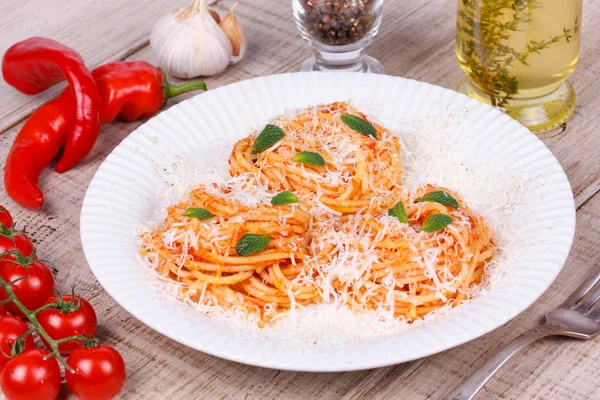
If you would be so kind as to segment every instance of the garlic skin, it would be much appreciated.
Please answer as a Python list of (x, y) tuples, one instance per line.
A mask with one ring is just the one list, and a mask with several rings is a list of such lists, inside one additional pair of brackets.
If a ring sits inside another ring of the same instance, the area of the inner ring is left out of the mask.
[(208, 11), (206, 0), (193, 0), (192, 4), (186, 8), (176, 9), (160, 18), (155, 24), (151, 32), (150, 43), (152, 50), (157, 57), (162, 68), (172, 75), (179, 78), (191, 78), (201, 76), (209, 76), (217, 74), (224, 70), (232, 59), (233, 49), (229, 39)]
[(208, 9), (209, 12), (213, 18), (217, 23), (218, 25), (220, 22), (220, 18), (219, 14), (215, 11), (211, 9)]
[(241, 26), (233, 13), (234, 10), (237, 5), (237, 2), (230, 10), (229, 12), (225, 14), (219, 23), (219, 25), (226, 34), (232, 44), (233, 52), (231, 63), (234, 64), (240, 61), (244, 56), (247, 50), (247, 42)]

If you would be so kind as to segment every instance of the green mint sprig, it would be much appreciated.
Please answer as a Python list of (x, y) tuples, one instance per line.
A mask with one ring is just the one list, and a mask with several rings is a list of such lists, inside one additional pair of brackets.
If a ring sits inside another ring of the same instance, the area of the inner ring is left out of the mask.
[(213, 217), (214, 215), (209, 211), (203, 208), (188, 208), (182, 215), (182, 216), (187, 217), (201, 219), (208, 219)]
[(366, 136), (369, 136), (377, 139), (377, 134), (375, 129), (372, 124), (361, 118), (357, 116), (349, 114), (345, 114), (341, 116), (341, 120), (349, 127), (354, 130)]
[(396, 217), (400, 222), (408, 224), (408, 218), (403, 204), (400, 200), (394, 207), (388, 210), (388, 215), (391, 216)]
[(259, 252), (265, 249), (268, 245), (270, 241), (270, 237), (266, 235), (254, 234), (244, 234), (240, 239), (236, 245), (235, 249), (238, 255), (245, 257)]
[(293, 160), (299, 163), (307, 164), (311, 165), (324, 166), (326, 165), (324, 158), (319, 154), (315, 152), (302, 151), (293, 156)]
[(436, 191), (429, 193), (422, 197), (416, 200), (416, 202), (434, 202), (451, 207), (456, 208), (459, 206), (458, 201), (451, 196), (451, 195), (444, 191), (440, 190), (441, 191)]
[(275, 144), (281, 140), (285, 135), (285, 134), (281, 128), (275, 125), (271, 124), (267, 124), (265, 128), (261, 132), (256, 139), (253, 146), (252, 155), (257, 154), (267, 149)]
[(288, 191), (284, 191), (280, 193), (279, 193), (272, 198), (271, 201), (272, 204), (277, 206), (282, 205), (286, 205), (298, 203), (298, 200), (296, 196), (292, 193)]
[(452, 223), (452, 218), (447, 215), (443, 214), (431, 214), (424, 222), (422, 225), (421, 230), (427, 232), (435, 232), (439, 231), (443, 229)]

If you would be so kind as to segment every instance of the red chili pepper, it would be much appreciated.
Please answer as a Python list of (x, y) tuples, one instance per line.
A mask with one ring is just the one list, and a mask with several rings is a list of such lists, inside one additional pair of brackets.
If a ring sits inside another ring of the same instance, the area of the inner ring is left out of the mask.
[(89, 154), (98, 136), (100, 123), (99, 118), (100, 97), (94, 80), (90, 72), (85, 66), (83, 59), (74, 50), (51, 39), (35, 37), (17, 43), (8, 49), (2, 60), (2, 73), (7, 83), (26, 94), (37, 94), (66, 79), (68, 81), (73, 119), (63, 153), (56, 166), (56, 172), (63, 172), (71, 168)]
[(169, 99), (190, 91), (207, 89), (204, 82), (196, 81), (177, 86), (172, 85), (168, 82), (159, 69), (144, 61), (134, 61), (130, 62), (119, 62), (109, 63), (98, 67), (91, 72), (99, 88), (101, 100), (100, 119), (102, 124), (118, 119), (129, 122), (154, 115)]
[[(40, 174), (58, 154), (67, 141), (68, 134), (73, 124), (73, 112), (71, 92), (65, 89), (58, 98), (38, 109), (26, 122), (17, 136), (7, 157), (4, 180), (7, 194), (18, 203), (26, 207), (37, 209), (43, 205), (43, 194), (37, 186)], [(143, 61), (109, 63), (92, 70), (101, 98), (100, 119), (103, 124), (117, 119), (131, 121), (151, 116), (157, 112), (168, 99), (193, 90), (206, 90), (205, 82), (192, 82), (178, 86), (173, 86), (168, 83), (159, 69)]]
[(14, 201), (26, 207), (36, 209), (40, 208), (43, 203), (43, 194), (37, 186), (41, 172), (47, 167), (58, 154), (60, 150), (66, 143), (68, 134), (72, 126), (72, 99), (69, 90), (64, 90), (58, 98), (44, 105), (33, 113), (25, 123), (16, 138), (6, 160), (4, 182), (7, 193)]

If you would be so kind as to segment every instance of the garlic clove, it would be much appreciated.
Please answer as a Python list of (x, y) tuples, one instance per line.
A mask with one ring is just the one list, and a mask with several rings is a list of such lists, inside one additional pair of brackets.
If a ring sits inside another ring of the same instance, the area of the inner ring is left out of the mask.
[(224, 70), (231, 61), (233, 50), (230, 40), (209, 12), (205, 0), (193, 0), (189, 7), (174, 10), (160, 18), (153, 27), (150, 40), (151, 47), (158, 59), (160, 66), (173, 76), (181, 78), (190, 78), (200, 76), (209, 76), (217, 74)]
[(247, 42), (241, 26), (233, 13), (237, 3), (223, 16), (219, 24), (219, 25), (226, 34), (232, 45), (233, 56), (231, 62), (233, 65), (243, 58), (247, 49)]

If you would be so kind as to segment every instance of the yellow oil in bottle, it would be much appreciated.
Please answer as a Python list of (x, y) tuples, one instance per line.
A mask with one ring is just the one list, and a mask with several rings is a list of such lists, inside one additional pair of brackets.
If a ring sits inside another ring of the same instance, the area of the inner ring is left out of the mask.
[(535, 132), (542, 132), (557, 127), (571, 115), (575, 105), (575, 94), (567, 79), (573, 72), (579, 59), (582, 0), (458, 0), (457, 32), (456, 53), (459, 64), (468, 77), (457, 89), (480, 100), (501, 108)]

